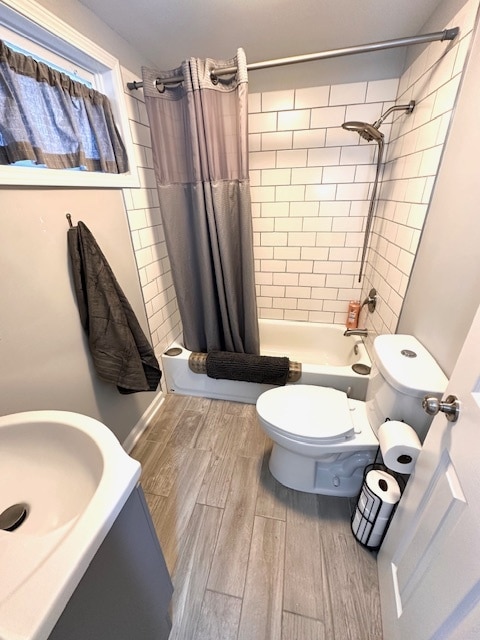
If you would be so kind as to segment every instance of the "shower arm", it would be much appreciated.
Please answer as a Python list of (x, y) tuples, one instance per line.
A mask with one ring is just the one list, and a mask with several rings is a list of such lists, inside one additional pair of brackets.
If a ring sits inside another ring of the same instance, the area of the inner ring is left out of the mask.
[(372, 126), (377, 129), (378, 129), (389, 115), (394, 111), (401, 110), (406, 111), (409, 115), (413, 111), (416, 103), (415, 100), (411, 100), (407, 105), (395, 105), (391, 107), (383, 114), (381, 116), (378, 120), (374, 122)]
[(379, 177), (381, 169), (381, 164), (383, 156), (384, 145), (383, 138), (378, 141), (378, 152), (376, 173), (373, 187), (370, 202), (365, 231), (361, 260), (358, 282), (361, 282), (369, 241), (374, 214)]

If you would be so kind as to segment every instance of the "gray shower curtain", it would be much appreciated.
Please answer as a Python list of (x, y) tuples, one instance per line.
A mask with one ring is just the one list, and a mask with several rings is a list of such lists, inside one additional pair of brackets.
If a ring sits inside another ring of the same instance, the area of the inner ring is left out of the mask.
[[(259, 345), (254, 276), (252, 231), (248, 169), (247, 104), (248, 92), (245, 53), (239, 48), (236, 58), (226, 61), (188, 59), (179, 68), (166, 72), (143, 68), (143, 86), (152, 139), (155, 172), (166, 241), (183, 326), (185, 347), (193, 351), (217, 350), (258, 354)], [(237, 67), (237, 73), (211, 80), (211, 70), (221, 68)], [(159, 86), (158, 80), (182, 76), (184, 82)]]

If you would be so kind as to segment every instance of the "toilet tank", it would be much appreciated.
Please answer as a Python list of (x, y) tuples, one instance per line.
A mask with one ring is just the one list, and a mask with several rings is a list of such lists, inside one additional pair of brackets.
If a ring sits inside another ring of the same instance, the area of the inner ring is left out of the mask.
[(415, 429), (422, 443), (433, 418), (422, 409), (422, 399), (427, 394), (441, 398), (446, 388), (448, 380), (432, 356), (414, 336), (400, 334), (389, 334), (376, 337), (373, 346), (372, 371), (367, 391), (366, 406), (369, 422), (377, 435), (379, 426), (388, 419), (403, 421)]

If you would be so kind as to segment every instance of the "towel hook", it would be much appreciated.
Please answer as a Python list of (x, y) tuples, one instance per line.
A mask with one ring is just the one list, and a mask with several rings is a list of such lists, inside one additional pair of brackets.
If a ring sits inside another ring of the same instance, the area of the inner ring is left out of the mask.
[(69, 213), (67, 213), (66, 216), (70, 228), (73, 228), (72, 220), (71, 218), (71, 214)]

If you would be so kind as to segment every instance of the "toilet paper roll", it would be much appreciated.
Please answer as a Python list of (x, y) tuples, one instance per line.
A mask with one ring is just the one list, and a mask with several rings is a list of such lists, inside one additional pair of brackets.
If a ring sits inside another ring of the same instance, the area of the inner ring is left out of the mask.
[(385, 466), (393, 471), (405, 474), (412, 474), (417, 458), (422, 447), (419, 439), (413, 428), (403, 422), (391, 420), (383, 423), (379, 428), (378, 435), (380, 448)]
[(390, 515), (394, 507), (400, 499), (401, 495), (400, 487), (396, 479), (388, 473), (382, 470), (373, 469), (366, 474), (366, 484), (369, 490), (375, 497), (374, 502), (378, 501), (382, 503), (378, 509), (378, 504), (371, 505), (376, 509), (371, 509), (369, 514), (376, 515), (376, 519), (387, 519)]

